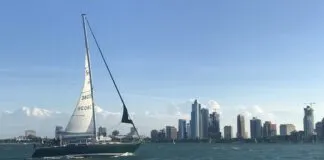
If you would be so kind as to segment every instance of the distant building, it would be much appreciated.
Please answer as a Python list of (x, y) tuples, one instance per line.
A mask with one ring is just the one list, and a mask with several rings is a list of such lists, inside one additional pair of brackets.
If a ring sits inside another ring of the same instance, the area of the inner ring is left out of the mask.
[(36, 137), (36, 131), (32, 130), (26, 130), (25, 133), (25, 137)]
[(251, 138), (253, 139), (257, 138), (261, 138), (262, 136), (262, 127), (261, 120), (256, 118), (257, 117), (253, 117), (252, 121), (251, 119), (250, 122), (250, 130)]
[(130, 133), (135, 133), (136, 131), (135, 127), (131, 127), (130, 129)]
[(98, 132), (98, 136), (101, 137), (99, 136), (106, 137), (107, 135), (107, 129), (104, 127), (99, 127)]
[(225, 126), (224, 129), (224, 139), (228, 139), (226, 140), (232, 139), (232, 126)]
[(263, 137), (267, 138), (270, 137), (271, 137), (271, 122), (269, 121), (265, 121), (263, 125)]
[(133, 126), (132, 128), (131, 126), (130, 131), (131, 132), (127, 133), (126, 137), (131, 138), (135, 133), (136, 135), (136, 130)]
[(179, 119), (178, 122), (178, 139), (185, 139), (186, 137), (186, 126), (187, 128), (186, 124), (186, 120), (182, 119)]
[(192, 135), (191, 137), (191, 130), (190, 123), (187, 123), (186, 128), (186, 134), (188, 139), (191, 139)]
[(201, 124), (201, 118), (200, 114), (201, 106), (197, 101), (196, 99), (192, 105), (191, 118), (190, 124), (191, 130), (191, 138), (194, 139), (198, 139), (202, 136), (200, 136)]
[(322, 130), (320, 131), (322, 131), (320, 135), (321, 135), (320, 139), (323, 140), (324, 140), (324, 117), (321, 122), (323, 123), (321, 123), (322, 125)]
[(306, 137), (312, 136), (314, 132), (314, 119), (313, 110), (310, 106), (306, 106), (308, 107), (304, 108), (304, 116), (303, 120), (304, 126), (304, 133)]
[(271, 124), (270, 127), (270, 136), (276, 136), (277, 134), (277, 129), (276, 124)]
[(240, 139), (244, 139), (246, 138), (245, 127), (245, 120), (243, 115), (239, 114), (237, 117), (237, 138)]
[(200, 125), (201, 123), (200, 132), (200, 138), (202, 139), (206, 139), (208, 138), (208, 134), (209, 118), (209, 110), (206, 108), (202, 108), (200, 112), (201, 113), (200, 117), (201, 115), (201, 119), (200, 123), (201, 121)]
[(214, 112), (209, 115), (209, 123), (208, 132), (208, 136), (213, 139), (221, 139), (220, 124), (220, 115), (216, 112)]
[(291, 135), (291, 132), (296, 131), (296, 129), (294, 125), (292, 124), (281, 124), (280, 127), (280, 135), (282, 136)]
[(158, 140), (165, 140), (166, 138), (166, 134), (164, 129), (163, 129), (159, 131), (158, 136)]
[(315, 126), (315, 131), (318, 138), (322, 139), (323, 135), (323, 124), (320, 120), (320, 122), (317, 122)]
[(57, 139), (61, 138), (60, 137), (64, 132), (63, 127), (61, 126), (56, 126), (55, 131), (55, 138)]
[(159, 132), (156, 130), (152, 130), (151, 133), (151, 140), (154, 141), (158, 141), (159, 139)]
[(166, 126), (166, 139), (171, 140), (172, 139), (173, 140), (177, 138), (177, 129), (173, 126)]

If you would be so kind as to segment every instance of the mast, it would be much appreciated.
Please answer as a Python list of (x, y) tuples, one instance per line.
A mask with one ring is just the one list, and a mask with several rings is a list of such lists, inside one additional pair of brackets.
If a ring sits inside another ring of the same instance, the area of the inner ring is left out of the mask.
[(82, 14), (82, 19), (84, 35), (85, 45), (87, 58), (87, 62), (89, 66), (88, 66), (89, 68), (90, 86), (92, 102), (92, 110), (93, 126), (93, 132), (94, 140), (96, 140), (96, 131), (95, 110), (93, 95), (92, 77), (91, 70), (90, 59), (89, 55), (89, 51), (87, 35), (86, 28), (85, 19), (86, 14)]

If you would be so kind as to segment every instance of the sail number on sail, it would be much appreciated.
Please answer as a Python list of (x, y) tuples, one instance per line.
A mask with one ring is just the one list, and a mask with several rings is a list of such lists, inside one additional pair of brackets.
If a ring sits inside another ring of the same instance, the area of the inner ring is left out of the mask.
[(91, 98), (91, 97), (90, 93), (89, 95), (82, 95), (81, 100), (83, 100)]
[(79, 105), (78, 110), (90, 110), (92, 108), (91, 105), (87, 105), (89, 106), (80, 106)]

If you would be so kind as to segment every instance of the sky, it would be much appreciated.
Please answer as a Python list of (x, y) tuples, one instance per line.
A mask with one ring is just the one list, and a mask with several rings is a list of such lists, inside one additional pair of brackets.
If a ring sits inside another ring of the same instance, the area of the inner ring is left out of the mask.
[[(152, 120), (145, 125), (158, 129), (168, 125), (177, 125), (177, 118), (187, 118), (190, 113), (192, 100), (196, 98), (207, 107), (212, 107), (217, 102), (217, 109), (221, 114), (221, 126), (228, 124), (236, 126), (235, 119), (237, 114), (242, 113), (247, 115), (246, 121), (253, 116), (259, 116), (263, 121), (270, 120), (276, 123), (294, 123), (298, 129), (302, 129), (303, 108), (305, 103), (314, 102), (315, 121), (321, 120), (324, 116), (324, 75), (322, 71), (324, 55), (324, 6), (323, 1), (279, 0), (268, 1), (248, 0), (219, 1), (207, 0), (202, 1), (180, 0), (151, 1), (147, 0), (129, 1), (90, 1), (83, 0), (65, 1), (61, 0), (51, 1), (29, 0), (31, 1), (0, 1), (0, 16), (1, 20), (0, 31), (0, 111), (13, 111), (25, 106), (72, 113), (83, 85), (84, 47), (81, 14), (86, 13), (130, 111), (141, 117), (152, 114), (161, 115), (163, 124)], [(110, 112), (121, 112), (121, 103), (92, 39), (90, 39), (90, 52), (96, 105)], [(174, 122), (167, 121), (169, 115), (174, 116)]]

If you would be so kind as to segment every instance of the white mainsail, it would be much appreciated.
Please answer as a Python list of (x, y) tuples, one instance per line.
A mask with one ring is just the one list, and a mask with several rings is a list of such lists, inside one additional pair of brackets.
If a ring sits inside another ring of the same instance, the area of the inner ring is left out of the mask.
[(94, 131), (94, 124), (93, 119), (96, 117), (93, 117), (93, 101), (92, 97), (91, 80), (90, 73), (89, 75), (90, 69), (89, 62), (87, 54), (86, 53), (85, 60), (85, 79), (83, 88), (81, 94), (80, 98), (67, 126), (65, 130), (66, 133), (87, 134), (92, 134)]

